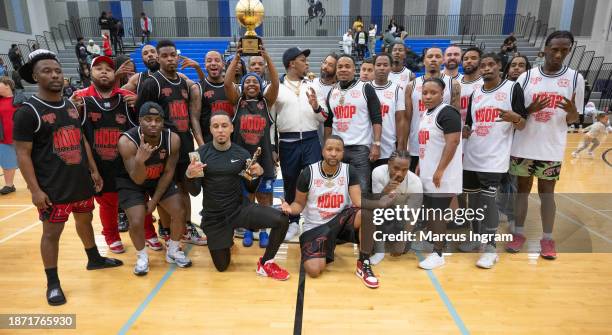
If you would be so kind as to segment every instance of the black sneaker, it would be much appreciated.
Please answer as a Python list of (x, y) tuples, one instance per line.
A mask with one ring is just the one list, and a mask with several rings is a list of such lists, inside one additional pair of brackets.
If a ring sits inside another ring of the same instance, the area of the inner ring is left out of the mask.
[(0, 190), (0, 195), (6, 195), (16, 191), (16, 189), (14, 185), (12, 186), (5, 186), (1, 189)]
[(109, 268), (116, 267), (123, 265), (122, 261), (118, 259), (103, 257), (101, 257), (101, 259), (97, 261), (93, 262), (88, 262), (87, 266), (87, 270), (93, 270)]
[(129, 222), (126, 213), (120, 212), (118, 215), (118, 230), (121, 232), (127, 232), (129, 229)]

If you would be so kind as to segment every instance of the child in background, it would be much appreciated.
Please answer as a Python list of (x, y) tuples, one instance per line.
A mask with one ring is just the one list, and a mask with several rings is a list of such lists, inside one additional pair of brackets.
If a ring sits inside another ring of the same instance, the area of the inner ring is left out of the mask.
[(596, 116), (596, 121), (590, 126), (584, 129), (583, 132), (587, 132), (586, 133), (583, 140), (579, 146), (572, 154), (573, 159), (579, 157), (579, 153), (585, 149), (592, 143), (592, 147), (588, 150), (587, 157), (589, 158), (593, 158), (593, 152), (599, 145), (603, 136), (607, 134), (608, 119), (608, 115), (604, 113), (601, 113)]

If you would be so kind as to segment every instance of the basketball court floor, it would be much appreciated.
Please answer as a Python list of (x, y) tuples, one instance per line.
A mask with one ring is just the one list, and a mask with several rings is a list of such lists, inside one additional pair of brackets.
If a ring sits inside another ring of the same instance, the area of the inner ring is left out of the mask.
[[(245, 249), (237, 238), (233, 249), (232, 262), (227, 272), (219, 273), (215, 270), (206, 247), (184, 246), (194, 265), (189, 269), (179, 269), (164, 262), (164, 251), (150, 252), (150, 273), (144, 277), (133, 276), (135, 253), (127, 233), (121, 234), (127, 253), (113, 256), (125, 261), (124, 267), (98, 271), (85, 271), (86, 256), (71, 219), (66, 225), (60, 244), (59, 275), (69, 303), (58, 307), (47, 306), (44, 296), (46, 284), (39, 248), (42, 228), (21, 175), (17, 174), (17, 192), (0, 198), (0, 314), (35, 313), (76, 313), (76, 330), (16, 330), (0, 329), (0, 334), (188, 334), (293, 334), (495, 334), (611, 334), (612, 324), (612, 168), (601, 157), (603, 151), (611, 147), (612, 138), (608, 138), (596, 152), (595, 159), (570, 157), (582, 135), (570, 134), (560, 181), (557, 186), (557, 210), (555, 238), (559, 247), (559, 258), (554, 261), (542, 260), (537, 253), (541, 231), (537, 194), (532, 194), (526, 227), (529, 253), (509, 254), (500, 250), (500, 262), (491, 270), (476, 269), (477, 254), (451, 254), (442, 268), (428, 272), (416, 267), (421, 254), (409, 253), (397, 258), (388, 257), (373, 269), (379, 276), (381, 287), (375, 290), (366, 288), (355, 275), (355, 247), (349, 244), (338, 246), (335, 262), (318, 279), (300, 278), (299, 249), (296, 243), (283, 244), (276, 261), (289, 270), (292, 276), (287, 282), (279, 282), (256, 276), (255, 271), (257, 259), (264, 251), (256, 245)], [(97, 244), (103, 254), (109, 253), (103, 239), (97, 210), (94, 217)], [(199, 222), (200, 199), (194, 199), (194, 221)], [(584, 252), (563, 253), (563, 249)]]

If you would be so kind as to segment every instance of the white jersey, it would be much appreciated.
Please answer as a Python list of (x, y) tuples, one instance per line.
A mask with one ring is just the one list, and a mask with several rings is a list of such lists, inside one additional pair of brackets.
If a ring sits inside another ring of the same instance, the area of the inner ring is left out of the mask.
[(319, 100), (321, 106), (324, 106), (326, 100), (329, 93), (334, 86), (336, 84), (326, 84), (321, 81), (321, 78), (316, 78), (311, 81), (311, 86), (315, 91), (317, 95), (317, 99)]
[(557, 74), (553, 75), (544, 74), (541, 67), (536, 67), (522, 74), (516, 81), (523, 87), (525, 99), (525, 106), (529, 106), (537, 96), (550, 98), (550, 104), (545, 108), (528, 116), (524, 129), (515, 131), (511, 152), (512, 156), (523, 158), (546, 161), (555, 161), (559, 162), (563, 160), (567, 139), (567, 132), (566, 111), (557, 106), (562, 102), (564, 97), (571, 100), (574, 93), (576, 108), (580, 114), (583, 110), (584, 104), (584, 80), (581, 74), (574, 70), (564, 66)]
[(507, 111), (512, 110), (512, 98), (514, 89), (521, 89), (519, 84), (505, 79), (500, 85), (488, 92), (482, 87), (473, 93), (471, 109), (472, 133), (464, 147), (463, 170), (482, 172), (507, 173), (509, 167), (510, 155), (513, 133), (513, 123), (500, 120), (498, 108)]
[(437, 121), (438, 115), (443, 108), (449, 108), (458, 113), (455, 108), (447, 104), (443, 103), (434, 109), (423, 114), (418, 131), (420, 179), (423, 185), (423, 193), (436, 193), (457, 194), (462, 193), (462, 146), (458, 145), (454, 155), (452, 159), (445, 170), (438, 189), (433, 182), (433, 176), (439, 164), (446, 143), (444, 133)]
[(302, 213), (304, 220), (304, 231), (309, 230), (318, 226), (326, 223), (332, 219), (345, 209), (351, 205), (349, 193), (349, 164), (341, 163), (337, 173), (331, 178), (326, 177), (322, 172), (322, 161), (308, 165), (311, 174), (309, 189), (307, 197), (306, 205)]
[(343, 139), (345, 146), (352, 145), (364, 145), (369, 146), (372, 142), (373, 132), (365, 92), (365, 88), (366, 82), (358, 80), (346, 89), (341, 89), (337, 83), (332, 89), (329, 98), (329, 107), (333, 115), (332, 133), (339, 136)]
[(403, 88), (405, 88), (410, 81), (412, 76), (413, 76), (413, 72), (409, 69), (405, 67), (400, 72), (396, 72), (392, 71), (389, 73), (388, 80), (398, 84)]
[[(414, 80), (412, 86), (412, 94), (411, 98), (412, 102), (412, 117), (410, 127), (410, 133), (408, 145), (408, 149), (411, 156), (418, 156), (419, 146), (418, 135), (418, 131), (421, 117), (426, 110), (426, 108), (422, 100), (422, 87), (425, 79), (422, 75)], [(451, 102), (452, 79), (449, 77), (442, 74), (441, 77), (445, 84), (445, 88), (443, 96), (443, 103), (450, 104)]]
[(460, 101), (460, 110), (462, 125), (466, 124), (465, 123), (468, 106), (470, 97), (474, 91), (479, 90), (483, 86), (484, 82), (481, 76), (476, 80), (468, 82), (464, 80), (463, 75), (459, 82), (461, 86)]
[(405, 101), (404, 91), (402, 87), (396, 83), (389, 81), (383, 86), (376, 86), (374, 82), (370, 82), (375, 89), (381, 106), (382, 125), (381, 146), (381, 152), (380, 159), (384, 159), (389, 158), (392, 152), (396, 150), (397, 135), (396, 132), (396, 112), (405, 110), (404, 99)]

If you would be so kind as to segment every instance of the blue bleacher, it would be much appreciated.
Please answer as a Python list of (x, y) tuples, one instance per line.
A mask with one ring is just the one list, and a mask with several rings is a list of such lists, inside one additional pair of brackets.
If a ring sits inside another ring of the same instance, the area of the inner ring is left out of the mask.
[[(175, 41), (176, 46), (182, 56), (184, 56), (203, 64), (205, 54), (209, 51), (214, 50), (219, 51), (222, 55), (229, 46), (229, 40), (224, 41), (220, 40), (206, 41), (208, 40), (188, 40), (186, 41)], [(136, 66), (136, 70), (140, 72), (145, 70), (145, 66), (142, 60), (141, 53), (141, 46), (133, 51), (130, 55)], [(188, 68), (183, 70), (178, 70), (188, 76), (191, 80), (200, 81), (195, 70), (191, 68)], [(151, 41), (151, 44), (155, 46), (158, 41)], [(201, 69), (205, 72), (204, 68)]]

